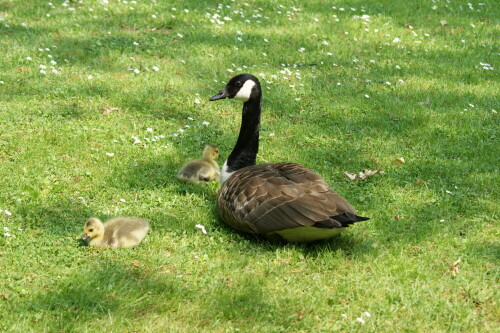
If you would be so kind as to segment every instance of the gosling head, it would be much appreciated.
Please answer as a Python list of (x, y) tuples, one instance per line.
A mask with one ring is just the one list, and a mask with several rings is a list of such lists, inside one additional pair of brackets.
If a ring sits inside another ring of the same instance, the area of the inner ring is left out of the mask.
[(239, 100), (243, 102), (247, 102), (251, 99), (259, 98), (261, 94), (260, 82), (256, 77), (250, 74), (240, 74), (230, 79), (225, 88), (224, 88), (217, 94), (213, 96), (208, 100), (213, 101), (227, 98)]
[(103, 235), (104, 233), (104, 227), (103, 223), (97, 218), (93, 217), (89, 219), (85, 222), (84, 229), (84, 233), (81, 238), (83, 241), (87, 241), (88, 242), (95, 238)]
[(219, 157), (219, 150), (216, 146), (212, 145), (206, 145), (203, 152), (203, 158), (208, 159), (213, 159), (213, 160)]

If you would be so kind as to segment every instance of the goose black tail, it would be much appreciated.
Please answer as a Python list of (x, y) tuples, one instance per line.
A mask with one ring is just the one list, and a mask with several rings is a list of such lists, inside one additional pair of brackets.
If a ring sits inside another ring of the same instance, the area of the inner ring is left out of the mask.
[(330, 229), (333, 228), (339, 228), (346, 227), (357, 222), (369, 220), (370, 218), (358, 216), (358, 215), (346, 212), (346, 213), (341, 214), (331, 217), (327, 220), (317, 222), (311, 226), (318, 228), (326, 228)]
[(333, 219), (339, 222), (344, 226), (346, 227), (351, 224), (358, 222), (369, 220), (371, 218), (365, 217), (363, 217), (347, 212), (345, 213), (330, 217)]

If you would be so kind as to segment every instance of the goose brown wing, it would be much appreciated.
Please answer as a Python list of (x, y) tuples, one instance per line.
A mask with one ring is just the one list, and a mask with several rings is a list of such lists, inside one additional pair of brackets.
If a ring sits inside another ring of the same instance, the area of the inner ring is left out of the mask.
[(218, 203), (220, 215), (226, 223), (241, 231), (260, 233), (266, 233), (299, 227), (312, 226), (320, 228), (337, 228), (344, 227), (355, 222), (357, 217), (354, 208), (343, 198), (332, 190), (320, 176), (311, 170), (294, 163), (279, 163), (277, 164), (266, 164), (247, 167), (237, 171), (224, 184), (219, 195)]

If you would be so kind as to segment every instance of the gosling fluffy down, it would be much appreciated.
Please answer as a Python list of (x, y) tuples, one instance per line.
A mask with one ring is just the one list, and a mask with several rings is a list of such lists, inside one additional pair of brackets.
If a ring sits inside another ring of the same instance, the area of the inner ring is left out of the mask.
[(220, 169), (215, 159), (219, 157), (219, 150), (216, 146), (212, 145), (206, 145), (203, 152), (203, 159), (190, 161), (185, 164), (181, 168), (178, 173), (178, 179), (182, 181), (197, 184), (204, 181), (206, 182), (218, 179), (220, 175)]
[(93, 217), (86, 221), (84, 228), (84, 235), (80, 238), (92, 246), (118, 248), (129, 248), (138, 244), (144, 239), (150, 228), (148, 222), (144, 219), (132, 217), (119, 217), (113, 218), (104, 223), (100, 219)]

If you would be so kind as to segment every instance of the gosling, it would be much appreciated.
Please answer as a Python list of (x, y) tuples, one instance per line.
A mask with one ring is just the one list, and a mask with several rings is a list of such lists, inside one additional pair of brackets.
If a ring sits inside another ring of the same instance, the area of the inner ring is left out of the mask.
[(84, 229), (84, 235), (80, 238), (91, 246), (118, 248), (130, 248), (140, 243), (145, 237), (149, 230), (149, 225), (147, 221), (141, 218), (129, 217), (117, 217), (109, 220), (103, 224), (101, 220), (95, 217), (92, 217), (85, 222)]
[(187, 182), (194, 184), (198, 184), (203, 181), (206, 182), (218, 179), (220, 175), (220, 168), (215, 159), (219, 157), (219, 150), (216, 146), (212, 145), (206, 145), (203, 152), (203, 159), (190, 161), (185, 164), (181, 168), (178, 173), (178, 179), (182, 181)]

